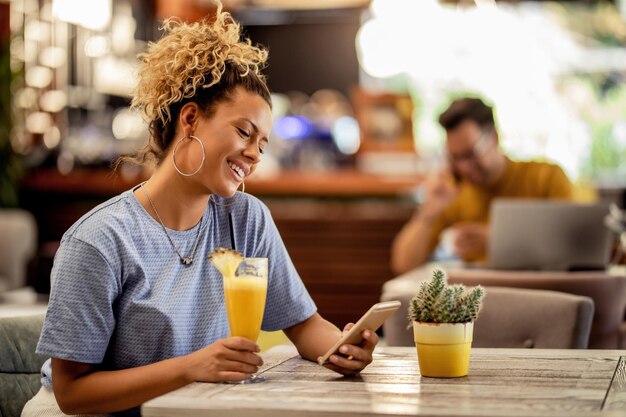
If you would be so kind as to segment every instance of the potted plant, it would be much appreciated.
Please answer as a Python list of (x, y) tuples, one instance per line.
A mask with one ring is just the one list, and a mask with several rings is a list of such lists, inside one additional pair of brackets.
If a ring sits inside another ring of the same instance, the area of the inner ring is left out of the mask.
[(435, 269), (431, 280), (422, 282), (416, 295), (410, 302), (409, 311), (409, 317), (412, 323), (421, 375), (431, 377), (459, 377), (467, 375), (469, 366), (469, 359), (473, 333), (473, 322), (477, 317), (481, 307), (485, 289), (479, 286), (469, 289), (460, 284), (447, 286), (444, 271)]
[(10, 137), (13, 125), (12, 114), (12, 107), (11, 87), (15, 74), (12, 72), (10, 64), (10, 36), (8, 16), (9, 16), (9, 4), (4, 4), (0, 1), (0, 208), (5, 207), (14, 207), (18, 206), (18, 183), (21, 172), (21, 167), (20, 162), (12, 147)]

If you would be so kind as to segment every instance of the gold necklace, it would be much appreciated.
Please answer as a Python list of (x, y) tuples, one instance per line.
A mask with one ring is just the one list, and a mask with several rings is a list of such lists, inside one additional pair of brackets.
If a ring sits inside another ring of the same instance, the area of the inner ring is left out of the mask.
[(191, 254), (186, 256), (182, 256), (166, 228), (159, 213), (154, 204), (148, 192), (147, 188), (147, 184), (148, 183), (144, 182), (141, 187), (142, 190), (145, 194), (152, 208), (156, 215), (161, 227), (166, 235), (171, 245), (176, 253), (180, 259), (181, 263), (185, 265), (189, 265), (193, 263), (193, 259), (198, 245), (200, 236), (206, 225), (204, 218), (204, 214), (201, 220), (202, 223), (198, 230), (197, 234), (192, 250)]

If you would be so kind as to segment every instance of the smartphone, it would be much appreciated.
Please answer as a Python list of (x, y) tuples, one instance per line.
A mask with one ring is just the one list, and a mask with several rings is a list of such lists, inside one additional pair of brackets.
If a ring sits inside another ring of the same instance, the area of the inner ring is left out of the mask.
[(361, 317), (351, 329), (347, 332), (319, 359), (318, 363), (322, 365), (326, 363), (331, 355), (338, 352), (338, 350), (342, 345), (347, 344), (357, 345), (361, 343), (362, 339), (361, 335), (364, 330), (376, 331), (382, 325), (384, 321), (394, 313), (401, 305), (400, 301), (388, 301), (375, 304)]

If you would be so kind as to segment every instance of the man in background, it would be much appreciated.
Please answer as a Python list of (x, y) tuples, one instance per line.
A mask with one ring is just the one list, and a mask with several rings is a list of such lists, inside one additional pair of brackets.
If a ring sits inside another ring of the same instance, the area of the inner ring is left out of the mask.
[(439, 122), (447, 133), (446, 147), (448, 166), (430, 175), (422, 186), (423, 200), (411, 219), (398, 234), (393, 242), (391, 265), (394, 272), (400, 274), (429, 261), (435, 249), (441, 242), (455, 255), (466, 262), (486, 261), (488, 242), (488, 227), (490, 204), (496, 198), (530, 198), (572, 200), (572, 186), (562, 169), (556, 165), (542, 162), (522, 162), (509, 160), (499, 149), (499, 137), (495, 125), (492, 108), (477, 98), (462, 98), (454, 101), (439, 117)]

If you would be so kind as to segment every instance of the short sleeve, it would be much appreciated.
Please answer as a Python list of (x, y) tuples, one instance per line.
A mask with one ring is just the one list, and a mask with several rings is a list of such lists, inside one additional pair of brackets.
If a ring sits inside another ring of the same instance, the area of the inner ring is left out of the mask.
[(269, 257), (268, 291), (262, 329), (266, 331), (272, 331), (281, 330), (297, 324), (311, 317), (317, 310), (315, 305), (296, 270), (290, 258), (268, 209), (263, 204), (262, 209), (263, 218), (262, 223), (259, 250), (259, 256), (265, 256)]
[(102, 362), (108, 347), (110, 339), (115, 327), (115, 317), (113, 311), (113, 306), (122, 285), (118, 274), (116, 275), (108, 262), (96, 248), (74, 237), (70, 236), (64, 239), (56, 255), (51, 277), (52, 287), (51, 295), (42, 332), (37, 348), (37, 353), (62, 359), (95, 364)]
[(547, 194), (547, 198), (554, 199), (570, 200), (573, 199), (573, 193), (572, 184), (562, 169), (558, 166), (554, 165), (550, 165), (551, 169), (551, 174), (547, 181), (548, 187)]

